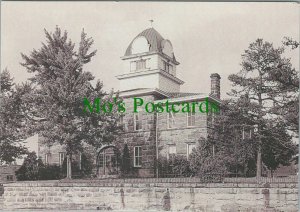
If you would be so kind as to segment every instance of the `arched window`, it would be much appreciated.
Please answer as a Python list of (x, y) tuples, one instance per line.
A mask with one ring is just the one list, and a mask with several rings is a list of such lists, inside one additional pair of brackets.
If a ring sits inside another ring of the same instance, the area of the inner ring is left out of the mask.
[(163, 40), (162, 43), (162, 52), (171, 58), (173, 58), (173, 48), (171, 42), (168, 40)]
[(144, 36), (141, 36), (137, 38), (133, 41), (132, 46), (131, 52), (132, 54), (136, 54), (140, 53), (149, 52), (149, 48), (150, 46), (147, 40)]

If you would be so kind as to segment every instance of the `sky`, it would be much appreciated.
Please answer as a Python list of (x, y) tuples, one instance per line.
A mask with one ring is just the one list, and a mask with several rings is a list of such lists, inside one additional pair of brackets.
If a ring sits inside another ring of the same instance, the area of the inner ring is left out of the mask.
[[(121, 74), (123, 65), (120, 57), (124, 55), (126, 49), (135, 36), (145, 29), (151, 26), (149, 20), (154, 20), (153, 26), (165, 39), (169, 39), (172, 43), (175, 55), (180, 64), (177, 68), (177, 77), (186, 82), (181, 88), (181, 92), (191, 92), (210, 93), (210, 74), (215, 72), (221, 74), (221, 97), (226, 97), (231, 88), (228, 78), (229, 74), (236, 73), (240, 70), (241, 54), (248, 48), (249, 44), (259, 38), (271, 42), (276, 46), (280, 46), (284, 36), (291, 37), (299, 41), (299, 4), (283, 2), (253, 3), (229, 3), (165, 2), (38, 2), (1, 2), (1, 70), (7, 67), (17, 83), (24, 82), (30, 76), (20, 64), (22, 60), (20, 53), (29, 54), (34, 49), (39, 49), (45, 40), (44, 28), (53, 32), (56, 26), (68, 31), (69, 38), (78, 43), (83, 28), (88, 35), (94, 39), (93, 49), (97, 49), (97, 54), (90, 63), (86, 65), (85, 70), (91, 71), (97, 79), (103, 81), (105, 90), (118, 90), (119, 84), (115, 76)], [(292, 58), (293, 65), (299, 70), (299, 51), (287, 51), (287, 56)]]
[[(199, 92), (210, 93), (210, 74), (216, 72), (221, 75), (221, 96), (225, 97), (231, 85), (227, 78), (229, 74), (236, 73), (240, 70), (241, 55), (248, 46), (258, 38), (271, 42), (276, 46), (280, 45), (284, 36), (289, 36), (299, 40), (299, 5), (295, 3), (228, 3), (162, 2), (2, 2), (1, 21), (1, 69), (7, 67), (11, 72), (16, 82), (23, 82), (30, 76), (20, 64), (22, 60), (20, 53), (28, 54), (34, 49), (39, 49), (45, 40), (44, 28), (51, 32), (55, 29), (56, 25), (68, 31), (70, 39), (78, 43), (83, 28), (95, 41), (93, 49), (97, 49), (97, 54), (85, 68), (93, 73), (97, 79), (103, 81), (105, 90), (113, 89), (118, 90), (119, 84), (115, 76), (122, 73), (122, 61), (120, 57), (124, 55), (126, 49), (135, 36), (145, 29), (150, 27), (150, 19), (154, 20), (153, 26), (165, 39), (169, 39), (172, 43), (175, 55), (180, 64), (177, 68), (178, 77), (186, 82), (180, 89), (184, 92)], [(298, 68), (299, 64), (299, 51), (290, 51), (286, 54), (292, 57), (294, 66)]]

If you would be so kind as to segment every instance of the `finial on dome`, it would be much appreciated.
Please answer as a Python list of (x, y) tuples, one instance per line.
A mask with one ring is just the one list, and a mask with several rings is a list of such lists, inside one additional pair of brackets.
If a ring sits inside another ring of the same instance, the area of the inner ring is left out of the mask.
[(151, 28), (153, 28), (153, 24), (154, 20), (150, 19), (152, 20), (149, 20), (151, 24)]

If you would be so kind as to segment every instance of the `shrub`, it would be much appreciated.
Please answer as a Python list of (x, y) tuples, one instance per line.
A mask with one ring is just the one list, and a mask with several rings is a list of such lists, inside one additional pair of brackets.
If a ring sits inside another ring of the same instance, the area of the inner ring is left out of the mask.
[(131, 160), (129, 151), (128, 146), (129, 145), (125, 144), (123, 150), (121, 162), (121, 166), (120, 168), (122, 177), (123, 176), (127, 176), (131, 174), (132, 170)]
[(180, 176), (192, 176), (194, 173), (191, 171), (189, 162), (185, 156), (179, 155), (177, 155), (173, 157), (169, 160), (169, 165), (171, 166), (172, 172)]
[(55, 180), (62, 179), (63, 177), (62, 171), (60, 166), (58, 165), (47, 165), (39, 168), (39, 180)]
[(208, 142), (205, 140), (201, 140), (199, 144), (190, 155), (190, 167), (192, 171), (196, 175), (201, 177), (205, 175), (212, 174), (217, 174), (224, 175), (228, 172), (227, 171), (226, 161), (223, 156), (224, 156), (221, 152), (217, 152), (214, 156), (212, 150), (212, 145)]
[(64, 176), (62, 176), (61, 168), (57, 165), (44, 165), (41, 159), (37, 158), (36, 153), (32, 152), (27, 155), (27, 156), (24, 160), (24, 161), (21, 167), (16, 172), (16, 176), (17, 180), (21, 181), (28, 180), (32, 181), (39, 180), (55, 180), (60, 179)]
[(189, 163), (185, 156), (177, 155), (175, 155), (168, 159), (165, 157), (160, 157), (157, 164), (158, 165), (159, 173), (160, 177), (187, 177), (192, 176), (195, 174), (191, 171)]
[(37, 156), (35, 152), (30, 152), (24, 160), (24, 161), (21, 167), (15, 172), (17, 180), (39, 180), (39, 169), (43, 167), (44, 166), (41, 160), (37, 158)]

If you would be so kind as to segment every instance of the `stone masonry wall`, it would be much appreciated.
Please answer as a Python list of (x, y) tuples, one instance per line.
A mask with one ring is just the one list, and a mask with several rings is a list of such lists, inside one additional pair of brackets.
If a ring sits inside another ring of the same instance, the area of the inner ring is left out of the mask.
[(4, 184), (4, 201), (3, 208), (8, 210), (17, 209), (49, 209), (62, 210), (75, 209), (88, 210), (93, 209), (138, 211), (144, 210), (161, 211), (165, 210), (178, 211), (250, 211), (298, 211), (298, 191), (296, 183), (257, 184), (223, 183), (150, 183), (110, 183), (90, 182), (64, 183), (55, 181), (49, 182), (24, 182), (8, 184)]
[(163, 113), (159, 114), (158, 120), (158, 128), (159, 154), (167, 157), (168, 151), (168, 145), (176, 145), (176, 154), (187, 156), (187, 144), (192, 143), (196, 145), (201, 137), (206, 138), (207, 136), (207, 115), (202, 113), (195, 113), (195, 126), (187, 126), (187, 113), (180, 112), (175, 114), (174, 113), (174, 118), (175, 122), (173, 128), (168, 128), (168, 113)]
[(141, 167), (133, 167), (138, 176), (147, 177), (154, 177), (154, 172), (153, 163), (155, 159), (156, 150), (155, 149), (155, 114), (146, 112), (144, 107), (146, 103), (156, 101), (156, 97), (152, 95), (147, 95), (149, 96), (145, 96), (139, 97), (144, 100), (144, 105), (138, 108), (139, 114), (142, 121), (142, 129), (138, 130), (134, 130), (134, 107), (133, 98), (125, 98), (123, 102), (125, 103), (126, 107), (126, 112), (123, 117), (124, 129), (125, 131), (120, 137), (117, 141), (116, 144), (122, 153), (124, 144), (127, 143), (130, 153), (132, 165), (134, 165), (134, 146), (142, 146), (142, 162)]

